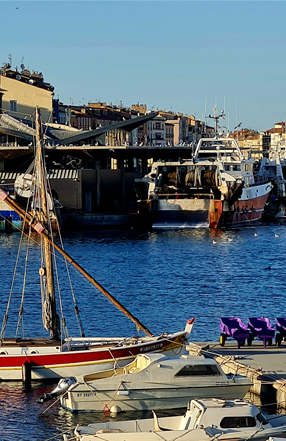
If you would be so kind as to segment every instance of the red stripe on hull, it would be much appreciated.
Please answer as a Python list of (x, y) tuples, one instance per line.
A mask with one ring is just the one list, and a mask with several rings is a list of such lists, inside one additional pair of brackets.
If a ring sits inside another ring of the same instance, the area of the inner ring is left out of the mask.
[(112, 361), (115, 359), (125, 358), (135, 356), (141, 353), (155, 352), (159, 352), (167, 350), (172, 347), (177, 348), (182, 346), (181, 341), (186, 335), (183, 331), (181, 335), (177, 335), (168, 339), (161, 339), (150, 342), (130, 346), (118, 347), (109, 347), (109, 349), (99, 349), (80, 351), (71, 351), (48, 354), (13, 355), (0, 355), (0, 378), (4, 379), (3, 371), (12, 368), (17, 369), (21, 369), (25, 361), (28, 361), (35, 369), (43, 367), (48, 370), (50, 366), (56, 368), (76, 364), (94, 363), (97, 362)]

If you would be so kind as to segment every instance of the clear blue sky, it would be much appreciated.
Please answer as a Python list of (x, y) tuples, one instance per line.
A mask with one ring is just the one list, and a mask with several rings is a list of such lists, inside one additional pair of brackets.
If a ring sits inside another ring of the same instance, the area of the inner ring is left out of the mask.
[(231, 129), (238, 123), (242, 122), (242, 127), (263, 130), (270, 128), (275, 123), (286, 119), (286, 2), (180, 1), (87, 1), (19, 1), (0, 2), (1, 19), (0, 64), (8, 61), (8, 55), (12, 54), (12, 66), (20, 66), (22, 56), (26, 67), (43, 72), (45, 80), (55, 86), (55, 96), (68, 105), (71, 99), (76, 104), (99, 100), (118, 105), (121, 100), (126, 107), (138, 102), (145, 103), (149, 109), (153, 107), (196, 115), (197, 119), (203, 119), (206, 111), (210, 114), (216, 104), (219, 111), (225, 107), (227, 118), (221, 123)]

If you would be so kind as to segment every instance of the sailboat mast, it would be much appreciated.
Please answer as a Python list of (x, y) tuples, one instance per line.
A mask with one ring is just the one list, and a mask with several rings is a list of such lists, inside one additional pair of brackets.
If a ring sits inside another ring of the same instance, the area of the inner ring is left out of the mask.
[[(34, 219), (33, 213), (26, 213), (20, 205), (8, 195), (5, 191), (0, 188), (0, 200), (4, 201), (24, 219), (29, 222), (37, 233), (44, 238), (45, 248), (45, 255), (51, 257), (45, 262), (47, 270), (42, 267), (40, 271), (44, 273), (44, 275), (49, 272), (48, 282), (50, 287), (48, 291), (49, 295), (49, 299), (52, 306), (53, 315), (52, 313), (53, 320), (52, 325), (51, 338), (57, 338), (59, 333), (57, 330), (57, 321), (55, 295), (53, 277), (53, 268), (50, 247), (52, 247), (62, 255), (95, 286), (121, 311), (131, 320), (136, 324), (137, 328), (143, 330), (147, 335), (152, 337), (153, 335), (149, 329), (143, 324), (117, 300), (79, 264), (60, 247), (55, 243), (54, 243), (47, 227), (47, 223), (44, 218), (44, 221)], [(41, 131), (40, 116), (37, 111), (37, 148), (36, 158), (40, 168), (42, 179), (45, 175), (45, 171), (43, 157), (43, 148), (41, 140)], [(47, 207), (47, 199), (45, 193), (44, 198)], [(45, 188), (45, 186), (41, 184), (41, 188)], [(48, 207), (45, 212), (48, 213)]]
[(85, 270), (70, 256), (59, 246), (55, 243), (53, 243), (52, 238), (48, 234), (43, 225), (39, 222), (33, 223), (33, 216), (29, 213), (25, 213), (18, 203), (9, 196), (5, 191), (0, 188), (0, 200), (4, 201), (24, 219), (29, 222), (31, 222), (34, 229), (39, 235), (44, 237), (53, 245), (54, 249), (58, 251), (61, 254), (77, 269), (95, 286), (120, 310), (131, 320), (135, 323), (138, 328), (143, 330), (148, 336), (153, 336), (150, 330), (145, 326), (130, 312), (118, 301), (102, 286)]
[[(44, 318), (44, 325), (50, 332), (50, 339), (59, 339), (56, 306), (53, 266), (51, 248), (51, 244), (44, 235), (43, 237), (43, 251), (45, 268), (40, 268), (40, 276), (45, 278), (46, 302), (49, 306), (48, 308), (49, 312), (48, 323), (47, 322), (47, 318)], [(47, 195), (47, 188), (45, 176), (46, 172), (44, 164), (41, 124), (40, 111), (38, 107), (36, 109), (36, 149), (35, 160), (36, 182), (36, 188), (38, 193), (36, 196), (40, 202), (39, 205), (40, 215), (39, 213), (40, 219), (39, 219), (48, 230), (49, 217)]]

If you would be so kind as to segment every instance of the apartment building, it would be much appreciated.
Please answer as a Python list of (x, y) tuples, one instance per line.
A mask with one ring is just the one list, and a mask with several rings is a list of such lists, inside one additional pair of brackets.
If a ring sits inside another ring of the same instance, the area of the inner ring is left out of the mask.
[(20, 71), (18, 68), (12, 69), (10, 64), (6, 63), (0, 70), (1, 110), (0, 108), (1, 113), (7, 113), (10, 115), (19, 119), (31, 120), (37, 105), (40, 109), (43, 122), (52, 121), (54, 88), (51, 84), (44, 81), (43, 73), (28, 70), (22, 63)]

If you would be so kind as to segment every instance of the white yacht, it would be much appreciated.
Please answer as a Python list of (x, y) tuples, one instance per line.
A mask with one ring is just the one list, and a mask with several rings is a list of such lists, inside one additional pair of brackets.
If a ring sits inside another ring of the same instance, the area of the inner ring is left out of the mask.
[(84, 376), (83, 380), (71, 385), (61, 398), (61, 405), (73, 412), (82, 411), (100, 411), (113, 410), (115, 405), (117, 411), (129, 411), (184, 408), (191, 398), (212, 397), (228, 399), (243, 398), (249, 390), (251, 383), (247, 378), (239, 376), (226, 376), (219, 365), (215, 360), (197, 356), (168, 357), (162, 354), (139, 354), (134, 361), (122, 368), (107, 370)]

